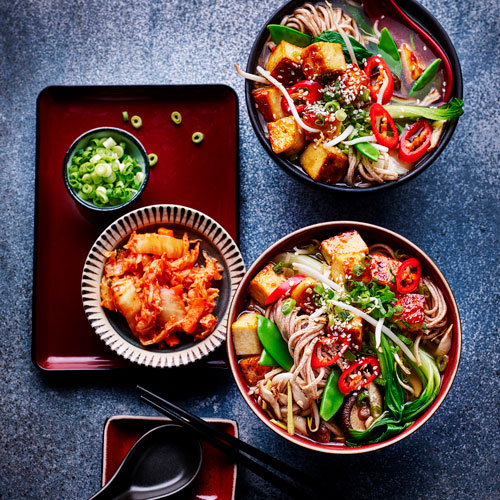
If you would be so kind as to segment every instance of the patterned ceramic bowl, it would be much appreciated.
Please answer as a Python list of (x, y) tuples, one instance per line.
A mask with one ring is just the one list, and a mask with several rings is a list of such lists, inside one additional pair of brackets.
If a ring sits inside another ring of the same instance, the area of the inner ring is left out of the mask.
[[(174, 205), (152, 205), (135, 210), (121, 217), (113, 223), (101, 234), (92, 247), (84, 265), (81, 285), (83, 305), (88, 319), (96, 334), (116, 353), (134, 363), (152, 367), (168, 367), (185, 365), (200, 359), (210, 353), (224, 342), (226, 336), (227, 316), (231, 299), (245, 272), (245, 267), (239, 249), (229, 234), (215, 221), (203, 213), (186, 207)], [(205, 251), (211, 256), (216, 258), (223, 268), (222, 279), (214, 283), (220, 290), (214, 314), (218, 319), (217, 325), (211, 334), (199, 342), (181, 343), (177, 348), (159, 349), (154, 346), (145, 347), (136, 339), (122, 316), (101, 306), (100, 283), (103, 275), (107, 252), (122, 247), (127, 241), (133, 230), (139, 233), (155, 231), (161, 225), (172, 229), (177, 233), (187, 232), (190, 238), (202, 240), (200, 249)]]
[[(323, 453), (340, 454), (358, 454), (380, 449), (400, 441), (419, 429), (437, 410), (450, 390), (458, 368), (461, 350), (461, 324), (457, 305), (447, 281), (437, 266), (426, 253), (407, 239), (387, 229), (366, 223), (347, 221), (335, 221), (322, 223), (306, 227), (289, 234), (265, 250), (252, 265), (242, 280), (234, 297), (228, 317), (228, 325), (227, 348), (231, 369), (237, 385), (246, 402), (259, 419), (272, 430), (286, 439), (300, 446)], [(357, 230), (367, 241), (384, 243), (418, 259), (422, 266), (422, 271), (431, 278), (433, 282), (441, 291), (447, 306), (448, 323), (453, 324), (451, 347), (448, 356), (448, 364), (442, 375), (440, 389), (432, 404), (416, 419), (414, 423), (402, 432), (376, 444), (368, 444), (351, 447), (337, 443), (321, 443), (297, 434), (291, 435), (284, 429), (272, 423), (268, 415), (255, 400), (239, 366), (239, 360), (234, 348), (231, 326), (245, 308), (249, 284), (256, 274), (275, 256), (294, 247), (299, 246), (314, 239), (321, 240), (351, 229)]]

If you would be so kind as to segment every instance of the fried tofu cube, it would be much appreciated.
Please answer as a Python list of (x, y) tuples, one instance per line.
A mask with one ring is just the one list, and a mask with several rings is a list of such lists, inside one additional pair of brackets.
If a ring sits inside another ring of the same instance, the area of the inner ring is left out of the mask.
[(415, 80), (423, 73), (423, 68), (416, 54), (408, 45), (404, 43), (401, 47), (400, 52), (403, 71), (403, 75), (408, 82)]
[(318, 42), (310, 45), (303, 49), (302, 54), (302, 71), (308, 79), (316, 80), (326, 76), (336, 75), (343, 72), (347, 66), (341, 44), (325, 42)]
[(275, 87), (267, 87), (254, 90), (252, 94), (255, 100), (257, 110), (259, 111), (266, 122), (273, 122), (289, 115), (282, 109), (281, 103), (282, 93)]
[(303, 168), (313, 180), (333, 184), (342, 180), (346, 173), (348, 162), (348, 157), (338, 148), (334, 146), (329, 148), (325, 148), (321, 145), (311, 142), (300, 156), (300, 162)]
[(272, 263), (270, 263), (257, 274), (250, 283), (248, 290), (250, 294), (262, 307), (271, 293), (286, 280), (285, 276), (282, 274), (278, 274), (274, 271)]
[(291, 85), (302, 79), (301, 60), (302, 48), (294, 45), (282, 40), (275, 48), (269, 57), (265, 69), (270, 72), (273, 77), (286, 86)]
[(260, 354), (262, 350), (262, 346), (257, 333), (257, 324), (258, 322), (257, 313), (244, 313), (231, 326), (234, 349), (237, 355), (256, 355)]
[(241, 372), (247, 383), (251, 387), (256, 386), (259, 381), (263, 379), (266, 374), (274, 368), (270, 366), (264, 366), (257, 364), (261, 356), (251, 356), (241, 360), (239, 364)]
[(383, 255), (373, 254), (370, 263), (370, 272), (371, 280), (374, 280), (381, 284), (389, 286), (393, 291), (396, 290), (396, 276), (401, 264), (398, 260), (393, 259)]
[(338, 283), (343, 283), (345, 280), (344, 267), (344, 263), (349, 260), (349, 265), (353, 266), (361, 263), (362, 259), (368, 254), (368, 247), (357, 231), (351, 230), (337, 235), (322, 242), (320, 248), (322, 253), (326, 260), (330, 264), (331, 274), (331, 278)]
[(344, 320), (337, 315), (333, 315), (333, 321), (329, 325), (329, 329), (331, 333), (344, 337), (345, 336), (350, 336), (351, 346), (356, 350), (360, 350), (361, 348), (363, 336), (363, 319), (359, 316), (355, 315), (348, 321)]
[(410, 294), (397, 295), (395, 305), (403, 307), (404, 309), (400, 315), (393, 317), (397, 318), (395, 322), (402, 330), (411, 331), (421, 330), (423, 327), (425, 319), (425, 296), (418, 294)]
[(315, 311), (317, 307), (312, 300), (314, 287), (319, 283), (312, 278), (306, 277), (291, 291), (290, 297), (296, 301), (296, 305), (308, 314), (310, 314)]
[(297, 153), (303, 149), (305, 145), (305, 139), (303, 131), (292, 116), (289, 116), (267, 124), (267, 126), (269, 133), (269, 138), (273, 151), (277, 154), (284, 153), (286, 156)]

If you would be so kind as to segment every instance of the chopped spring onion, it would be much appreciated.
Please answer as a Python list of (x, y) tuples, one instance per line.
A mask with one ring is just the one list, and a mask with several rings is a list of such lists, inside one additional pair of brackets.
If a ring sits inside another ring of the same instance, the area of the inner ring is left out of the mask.
[(436, 359), (436, 363), (440, 372), (444, 372), (446, 368), (448, 363), (448, 359), (447, 355), (442, 355), (444, 356), (440, 356)]
[(129, 120), (128, 112), (127, 111), (123, 111), (122, 114), (122, 118), (124, 122), (128, 122)]
[(344, 131), (344, 132), (330, 141), (323, 143), (323, 148), (328, 148), (333, 146), (341, 142), (345, 139), (349, 137), (349, 135), (353, 132), (354, 128), (351, 124)]
[[(330, 302), (334, 305), (349, 311), (355, 314), (360, 316), (368, 322), (376, 327), (377, 321), (368, 314), (361, 310), (357, 308), (343, 302), (333, 300)], [(415, 362), (417, 362), (412, 352), (408, 348), (390, 329), (383, 325), (382, 328), (382, 332), (388, 337), (396, 344), (398, 345), (408, 358)]]
[[(315, 270), (306, 265), (293, 263), (293, 267), (303, 272), (303, 273), (319, 280), (329, 288), (340, 293), (343, 293), (343, 288), (339, 285)], [(331, 300), (330, 303), (341, 308), (360, 316), (375, 327), (377, 326), (378, 321), (365, 312), (351, 305), (335, 300)], [(381, 327), (382, 332), (401, 348), (401, 349), (411, 361), (416, 362), (416, 360), (413, 354), (399, 337), (393, 333), (390, 329), (383, 325)]]
[(371, 416), (374, 418), (379, 418), (382, 414), (382, 410), (381, 408), (377, 406), (373, 406), (371, 409)]
[(290, 314), (293, 310), (296, 304), (296, 300), (292, 299), (293, 298), (289, 298), (284, 301), (284, 302), (281, 308), (281, 312), (285, 315), (286, 315)]
[(285, 98), (289, 106), (293, 116), (296, 122), (304, 129), (313, 133), (321, 131), (311, 127), (305, 124), (300, 117), (298, 113), (294, 103), (288, 92), (285, 88), (279, 81), (272, 77), (270, 73), (259, 66), (256, 67), (257, 71), (273, 84), (280, 90), (282, 94)]
[(335, 117), (338, 121), (342, 122), (346, 120), (347, 116), (346, 112), (342, 109), (338, 109), (335, 113)]
[(261, 83), (267, 84), (268, 82), (265, 78), (257, 76), (247, 72), (245, 72), (240, 68), (238, 64), (234, 64), (236, 70), (238, 74), (246, 79), (254, 81)]
[(149, 153), (148, 156), (150, 167), (152, 167), (156, 165), (158, 161), (158, 156), (154, 153)]
[(131, 117), (130, 121), (132, 125), (135, 129), (138, 129), (142, 127), (142, 120), (140, 116), (136, 115), (135, 115)]
[(176, 111), (175, 111), (171, 113), (171, 120), (172, 120), (174, 124), (178, 125), (181, 124), (182, 120), (182, 116), (180, 112)]
[(127, 202), (136, 194), (139, 187), (143, 184), (145, 177), (143, 168), (134, 157), (125, 153), (126, 144), (122, 141), (119, 145), (112, 137), (93, 138), (87, 147), (76, 151), (67, 170), (68, 183), (78, 197), (93, 205), (101, 207), (108, 206), (118, 206)]
[(204, 138), (204, 134), (200, 132), (194, 132), (192, 136), (192, 142), (196, 144), (200, 144), (203, 140)]

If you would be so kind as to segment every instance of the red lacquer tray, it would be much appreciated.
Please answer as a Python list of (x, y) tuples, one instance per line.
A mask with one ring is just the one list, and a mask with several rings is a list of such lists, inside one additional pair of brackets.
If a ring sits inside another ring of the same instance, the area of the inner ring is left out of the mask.
[[(105, 426), (103, 441), (102, 487), (109, 481), (129, 450), (138, 439), (147, 432), (156, 427), (171, 422), (168, 418), (158, 417), (116, 416), (109, 418)], [(221, 500), (233, 500), (235, 496), (235, 491), (237, 470), (236, 465), (232, 462), (221, 452), (202, 441), (203, 457), (203, 466), (191, 498), (202, 500), (212, 499)], [(236, 421), (224, 419), (205, 419), (223, 431), (237, 437), (238, 431)]]
[[(118, 357), (95, 335), (85, 316), (81, 301), (80, 283), (84, 261), (93, 243), (106, 226), (123, 214), (116, 214), (111, 218), (89, 217), (77, 206), (65, 189), (62, 177), (62, 166), (65, 154), (73, 140), (89, 129), (106, 126), (122, 128), (137, 136), (148, 152), (159, 155), (158, 164), (152, 169), (148, 184), (139, 200), (125, 211), (152, 204), (167, 203), (183, 205), (202, 211), (217, 221), (238, 241), (239, 206), (238, 151), (238, 106), (236, 93), (226, 85), (162, 85), (158, 86), (48, 87), (40, 93), (37, 103), (37, 158), (32, 357), (35, 365), (45, 370), (97, 370), (130, 367), (130, 363)], [(143, 125), (138, 131), (122, 121), (122, 111), (142, 117)], [(169, 119), (173, 110), (182, 113), (183, 123), (178, 127)], [(204, 140), (199, 146), (192, 143), (191, 136), (196, 130), (204, 133)]]

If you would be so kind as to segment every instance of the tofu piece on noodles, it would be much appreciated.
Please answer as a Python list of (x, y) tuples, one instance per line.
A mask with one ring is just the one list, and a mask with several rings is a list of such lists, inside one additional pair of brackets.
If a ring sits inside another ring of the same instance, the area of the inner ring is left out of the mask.
[(353, 230), (341, 233), (322, 242), (320, 246), (321, 251), (326, 260), (330, 265), (330, 270), (331, 278), (337, 283), (342, 284), (346, 279), (344, 263), (349, 261), (349, 265), (361, 264), (362, 260), (368, 253), (368, 247), (357, 231)]
[(277, 274), (273, 268), (273, 264), (270, 263), (266, 266), (254, 277), (249, 286), (249, 293), (261, 306), (265, 305), (265, 302), (271, 293), (281, 284), (287, 280), (283, 274)]

